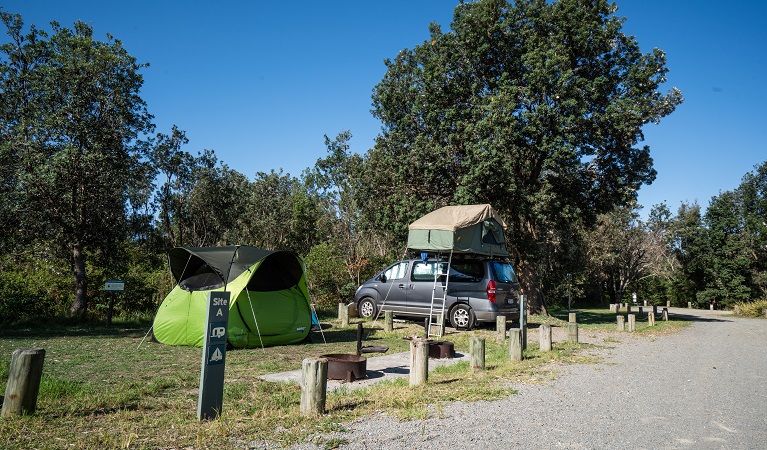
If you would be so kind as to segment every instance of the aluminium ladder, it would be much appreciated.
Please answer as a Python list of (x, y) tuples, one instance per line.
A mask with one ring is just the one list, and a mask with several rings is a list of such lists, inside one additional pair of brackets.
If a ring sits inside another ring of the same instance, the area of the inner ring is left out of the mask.
[[(426, 333), (428, 338), (434, 336), (440, 338), (444, 335), (445, 313), (445, 309), (449, 280), (449, 276), (452, 260), (453, 253), (451, 249), (445, 272), (441, 272), (442, 264), (438, 255), (434, 274), (434, 281), (432, 293), (428, 323)], [(445, 281), (444, 288), (441, 294), (438, 294), (437, 289), (442, 287), (440, 280), (440, 276), (445, 276)]]

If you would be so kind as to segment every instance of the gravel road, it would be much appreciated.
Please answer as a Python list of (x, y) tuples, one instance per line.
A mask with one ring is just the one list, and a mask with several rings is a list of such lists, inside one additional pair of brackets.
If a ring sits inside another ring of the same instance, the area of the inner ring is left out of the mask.
[[(600, 351), (604, 359), (601, 363), (563, 367), (557, 380), (543, 384), (516, 384), (518, 394), (502, 400), (471, 403), (456, 402), (443, 406), (440, 414), (423, 421), (402, 422), (385, 415), (347, 424), (347, 432), (324, 435), (325, 439), (344, 439), (347, 443), (339, 448), (358, 449), (458, 449), (480, 447), (487, 449), (531, 447), (557, 449), (617, 449), (621, 448), (674, 449), (767, 449), (767, 320), (734, 318), (718, 312), (672, 308), (670, 312), (695, 320), (692, 326), (676, 334), (655, 336), (619, 335), (620, 342), (608, 342), (609, 348)], [(598, 341), (600, 337), (581, 330), (581, 341)], [(308, 443), (295, 448), (317, 448)]]

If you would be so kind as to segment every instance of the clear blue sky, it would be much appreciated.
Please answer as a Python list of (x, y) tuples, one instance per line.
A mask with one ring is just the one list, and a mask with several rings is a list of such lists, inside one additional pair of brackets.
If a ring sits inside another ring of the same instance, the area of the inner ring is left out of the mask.
[[(130, 54), (151, 66), (143, 71), (145, 82), (142, 94), (160, 132), (169, 133), (173, 124), (186, 131), (190, 141), (186, 150), (194, 154), (203, 149), (213, 149), (223, 162), (252, 179), (258, 171), (282, 170), (296, 176), (326, 154), (323, 138), (348, 129), (353, 134), (352, 149), (363, 154), (371, 146), (381, 126), (370, 114), (372, 89), (385, 73), (383, 60), (426, 40), (429, 22), (436, 21), (447, 32), (457, 0), (318, 1), (292, 2), (268, 1), (207, 1), (2, 0), (1, 7), (48, 31), (51, 19), (69, 27), (78, 19), (92, 24), (97, 38), (103, 40), (108, 32), (122, 41)], [(664, 200), (674, 212), (682, 201), (696, 201), (705, 207), (713, 195), (736, 188), (744, 174), (767, 159), (767, 146), (762, 135), (767, 129), (767, 49), (767, 2), (760, 0), (729, 2), (702, 0), (618, 0), (618, 15), (627, 17), (623, 31), (636, 37), (645, 53), (656, 47), (667, 52), (668, 87), (679, 87), (686, 101), (659, 124), (646, 127), (644, 144), (649, 145), (658, 175), (654, 183), (641, 189), (638, 200), (647, 208)]]

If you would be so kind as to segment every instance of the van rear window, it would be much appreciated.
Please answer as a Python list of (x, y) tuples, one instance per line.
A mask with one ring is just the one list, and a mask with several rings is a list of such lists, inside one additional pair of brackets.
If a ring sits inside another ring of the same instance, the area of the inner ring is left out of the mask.
[(508, 283), (517, 283), (518, 281), (517, 277), (510, 263), (495, 261), (490, 263), (494, 276), (495, 280), (499, 282)]

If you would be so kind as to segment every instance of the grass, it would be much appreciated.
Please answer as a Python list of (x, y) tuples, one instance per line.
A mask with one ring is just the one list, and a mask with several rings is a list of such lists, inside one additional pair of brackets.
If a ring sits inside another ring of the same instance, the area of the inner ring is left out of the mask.
[[(432, 370), (427, 385), (411, 388), (407, 378), (383, 382), (365, 389), (330, 392), (326, 404), (327, 414), (314, 419), (299, 416), (300, 388), (294, 384), (266, 382), (258, 375), (300, 368), (302, 359), (329, 353), (353, 353), (356, 349), (356, 325), (342, 328), (336, 320), (322, 320), (331, 326), (323, 331), (327, 344), (315, 331), (313, 344), (230, 350), (227, 357), (224, 409), (221, 419), (199, 423), (196, 418), (201, 352), (200, 348), (170, 347), (144, 339), (148, 326), (138, 328), (132, 323), (105, 328), (85, 328), (73, 326), (23, 327), (0, 329), (0, 394), (5, 390), (11, 354), (15, 348), (46, 348), (46, 355), (36, 413), (28, 416), (0, 418), (0, 449), (67, 449), (243, 448), (249, 445), (288, 446), (324, 432), (343, 431), (343, 423), (382, 412), (407, 420), (438, 416), (443, 402), (499, 399), (514, 394), (514, 383), (547, 381), (555, 377), (558, 364), (595, 363), (586, 344), (555, 343), (553, 352), (538, 352), (537, 343), (529, 343), (524, 362), (509, 362), (507, 342), (498, 342), (495, 331), (487, 328), (466, 332), (449, 331), (445, 339), (453, 342), (458, 353), (468, 353), (469, 336), (486, 337), (486, 371), (473, 373), (465, 362)], [(409, 350), (409, 343), (404, 337), (422, 333), (422, 327), (412, 323), (396, 323), (394, 332), (383, 333), (381, 324), (365, 323), (366, 331), (363, 344), (387, 346), (390, 353)], [(582, 330), (615, 330), (613, 314), (592, 310), (579, 314)], [(552, 317), (530, 317), (531, 328), (545, 322), (564, 325), (560, 311)], [(332, 438), (314, 443), (329, 449), (343, 443), (343, 438)], [(659, 322), (655, 329), (671, 328), (673, 322)]]

